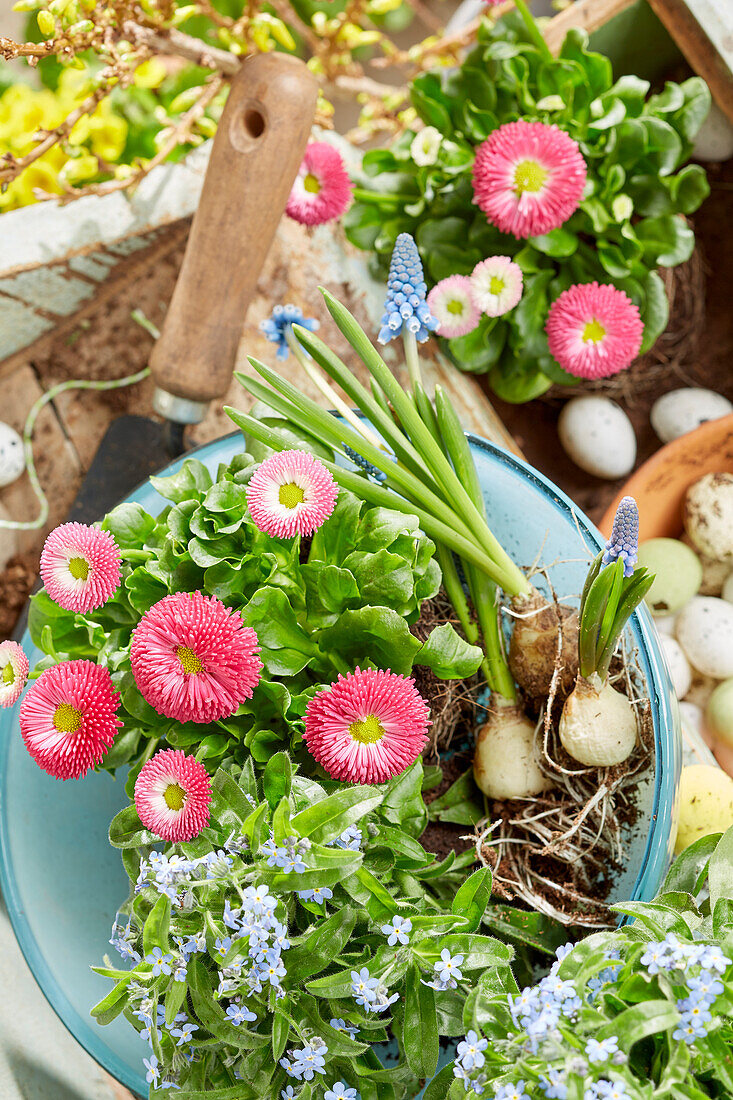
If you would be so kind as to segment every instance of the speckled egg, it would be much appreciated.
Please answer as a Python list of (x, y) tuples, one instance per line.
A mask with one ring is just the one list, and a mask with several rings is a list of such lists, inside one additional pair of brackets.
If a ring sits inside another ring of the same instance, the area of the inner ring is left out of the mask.
[(707, 474), (692, 485), (687, 491), (684, 508), (684, 521), (685, 529), (692, 543), (700, 553), (711, 559), (733, 563), (733, 474), (725, 472)]
[(732, 604), (733, 604), (733, 571), (727, 577), (722, 586), (721, 595), (723, 599)]
[(697, 593), (702, 577), (702, 565), (694, 551), (679, 540), (668, 538), (655, 538), (641, 542), (638, 553), (638, 563), (654, 575), (654, 580), (646, 598), (647, 605), (654, 616), (665, 616), (676, 613)]
[(708, 389), (693, 387), (687, 387), (668, 392), (658, 398), (652, 407), (650, 414), (651, 425), (662, 442), (667, 443), (695, 429), (705, 422), (717, 419), (733, 411), (733, 404), (722, 395)]
[(713, 733), (729, 744), (733, 745), (733, 678), (723, 681), (715, 688), (708, 701), (705, 714), (708, 724)]
[(733, 606), (720, 598), (699, 596), (691, 600), (678, 616), (676, 627), (677, 639), (682, 647), (689, 662), (704, 675), (719, 679), (733, 678)]
[(659, 634), (664, 635), (674, 636), (676, 616), (675, 614), (670, 614), (666, 615), (654, 615), (654, 624)]
[(675, 692), (678, 699), (683, 699), (691, 687), (692, 681), (692, 670), (681, 646), (675, 638), (663, 634), (660, 639), (662, 648)]
[(10, 485), (22, 474), (25, 468), (25, 462), (23, 444), (21, 437), (10, 425), (0, 421), (0, 488)]
[(571, 459), (586, 472), (600, 478), (614, 480), (626, 476), (634, 466), (636, 455), (636, 437), (630, 420), (619, 406), (608, 398), (593, 396), (581, 396), (571, 400), (563, 407), (558, 424), (558, 432), (561, 444)]

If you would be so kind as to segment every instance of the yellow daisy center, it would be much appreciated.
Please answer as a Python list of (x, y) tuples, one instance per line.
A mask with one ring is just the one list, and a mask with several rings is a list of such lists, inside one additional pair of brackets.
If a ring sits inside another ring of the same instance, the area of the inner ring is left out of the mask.
[(168, 808), (174, 811), (180, 811), (185, 804), (186, 798), (186, 793), (182, 787), (176, 783), (169, 784), (164, 792), (164, 799)]
[(448, 302), (446, 308), (447, 312), (454, 315), (461, 316), (464, 311), (464, 303), (458, 299), (453, 299)]
[(2, 683), (6, 685), (12, 685), (15, 681), (15, 673), (12, 665), (9, 661), (4, 667), (2, 671)]
[(178, 646), (176, 650), (176, 654), (185, 674), (194, 674), (202, 672), (204, 668), (203, 662), (199, 658), (192, 649), (186, 646)]
[(62, 703), (56, 709), (53, 718), (53, 725), (59, 732), (66, 733), (75, 733), (81, 728), (83, 717), (82, 712), (70, 704), (66, 703)]
[(606, 331), (602, 324), (594, 318), (585, 324), (582, 335), (582, 339), (584, 343), (592, 342), (597, 343), (603, 340), (606, 335)]
[(292, 510), (304, 502), (305, 496), (304, 490), (294, 482), (290, 482), (280, 486), (279, 491), (279, 498), (280, 504)]
[(70, 559), (68, 565), (69, 571), (74, 579), (85, 581), (88, 579), (89, 571), (89, 563), (83, 557), (75, 557)]
[(490, 280), (489, 287), (489, 292), (493, 295), (499, 296), (505, 289), (505, 282), (500, 276), (493, 275)]
[(374, 744), (383, 738), (386, 732), (378, 717), (374, 714), (370, 714), (365, 719), (354, 721), (349, 728), (349, 732), (353, 739), (363, 744)]
[(516, 165), (514, 176), (514, 190), (520, 195), (525, 192), (536, 193), (542, 189), (548, 177), (548, 170), (535, 160), (523, 160)]
[(304, 189), (308, 192), (314, 194), (319, 194), (321, 190), (321, 184), (318, 178), (313, 173), (309, 173), (305, 175), (303, 182)]

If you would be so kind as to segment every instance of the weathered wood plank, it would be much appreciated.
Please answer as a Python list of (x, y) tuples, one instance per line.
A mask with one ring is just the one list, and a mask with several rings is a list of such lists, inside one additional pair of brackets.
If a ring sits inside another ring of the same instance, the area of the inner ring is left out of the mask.
[(650, 6), (664, 25), (695, 72), (705, 79), (717, 104), (729, 120), (733, 123), (733, 2), (729, 0), (649, 0)]

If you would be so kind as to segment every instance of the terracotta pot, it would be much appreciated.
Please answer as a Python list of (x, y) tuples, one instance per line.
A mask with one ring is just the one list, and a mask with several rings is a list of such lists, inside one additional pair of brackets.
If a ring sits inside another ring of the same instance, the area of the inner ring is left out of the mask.
[[(605, 536), (610, 534), (616, 509), (621, 498), (627, 495), (634, 496), (640, 509), (640, 541), (656, 537), (680, 537), (683, 529), (683, 504), (687, 489), (704, 475), (711, 472), (733, 472), (733, 413), (725, 417), (705, 423), (695, 430), (680, 437), (660, 449), (630, 477), (603, 517), (599, 527)], [(713, 740), (712, 747), (719, 764), (733, 777), (733, 750), (722, 742)]]
[(603, 517), (599, 527), (605, 536), (609, 536), (617, 506), (623, 496), (630, 495), (636, 499), (640, 514), (640, 541), (656, 537), (679, 537), (683, 529), (682, 513), (685, 494), (689, 486), (709, 472), (733, 472), (733, 413), (725, 417), (706, 423), (661, 448), (629, 478)]

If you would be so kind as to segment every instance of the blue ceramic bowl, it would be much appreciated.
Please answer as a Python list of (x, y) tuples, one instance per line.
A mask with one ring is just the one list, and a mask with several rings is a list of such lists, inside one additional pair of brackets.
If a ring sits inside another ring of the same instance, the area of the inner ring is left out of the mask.
[[(122, 776), (114, 781), (106, 772), (91, 774), (78, 782), (54, 780), (38, 768), (27, 753), (19, 733), (17, 708), (0, 711), (0, 865), (2, 889), (13, 927), (28, 964), (50, 1004), (78, 1041), (106, 1070), (134, 1092), (148, 1096), (141, 1063), (149, 1048), (122, 1017), (102, 1028), (90, 1018), (89, 1008), (108, 992), (109, 982), (90, 971), (110, 949), (107, 941), (116, 909), (128, 892), (119, 853), (107, 844), (109, 820), (126, 804)], [(598, 533), (559, 489), (519, 459), (476, 437), (470, 438), (493, 529), (516, 562), (527, 566), (541, 553), (544, 562), (554, 562), (551, 579), (560, 598), (580, 593), (589, 558), (603, 544)], [(672, 853), (675, 792), (681, 765), (677, 712), (673, 692), (650, 618), (644, 609), (632, 619), (631, 631), (652, 706), (656, 760), (653, 776), (639, 791), (639, 820), (628, 840), (629, 862), (614, 884), (614, 900), (650, 900), (658, 890)], [(242, 436), (236, 433), (198, 449), (197, 456), (214, 474), (220, 462), (227, 462), (242, 449)], [(165, 505), (148, 482), (129, 496), (153, 514)], [(27, 633), (22, 640), (32, 664), (40, 657)], [(181, 459), (162, 472), (170, 475), (181, 465)]]

